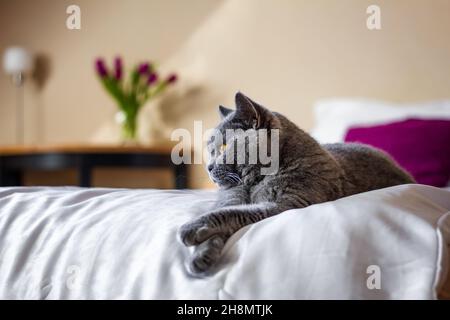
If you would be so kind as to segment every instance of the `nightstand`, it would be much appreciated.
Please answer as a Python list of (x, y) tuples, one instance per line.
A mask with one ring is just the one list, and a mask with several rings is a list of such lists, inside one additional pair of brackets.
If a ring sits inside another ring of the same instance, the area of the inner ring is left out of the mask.
[(174, 188), (181, 189), (187, 188), (187, 169), (185, 164), (175, 165), (171, 160), (171, 152), (172, 146), (132, 146), (98, 145), (80, 144), (78, 145), (54, 145), (32, 146), (10, 146), (0, 147), (0, 186), (20, 186), (23, 184), (22, 179), (24, 171), (29, 170), (56, 170), (73, 168), (77, 170), (78, 178), (78, 185), (82, 187), (90, 187), (92, 184), (92, 172), (94, 168), (99, 167), (149, 168), (168, 168), (173, 170), (174, 178)]

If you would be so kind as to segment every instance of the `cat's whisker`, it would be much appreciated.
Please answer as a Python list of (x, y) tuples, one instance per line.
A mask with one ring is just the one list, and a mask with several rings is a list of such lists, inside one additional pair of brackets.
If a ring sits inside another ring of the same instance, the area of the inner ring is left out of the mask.
[(236, 182), (229, 177), (227, 176), (223, 178), (225, 179), (224, 180), (228, 181), (229, 182), (234, 183)]
[(226, 177), (230, 180), (235, 183), (238, 183), (239, 181), (239, 180), (235, 175), (231, 173), (227, 173)]
[(231, 173), (227, 173), (227, 175), (231, 177), (234, 181), (238, 183), (241, 182), (242, 182), (242, 180), (238, 174), (230, 172)]
[(234, 173), (233, 172), (233, 176), (239, 181), (237, 182), (242, 182), (242, 180), (240, 176), (238, 174)]

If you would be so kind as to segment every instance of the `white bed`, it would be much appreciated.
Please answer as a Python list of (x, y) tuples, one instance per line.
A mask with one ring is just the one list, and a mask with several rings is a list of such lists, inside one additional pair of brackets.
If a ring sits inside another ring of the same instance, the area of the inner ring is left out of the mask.
[[(214, 276), (202, 279), (191, 278), (185, 271), (183, 264), (188, 250), (176, 240), (176, 230), (181, 224), (206, 211), (216, 196), (215, 191), (177, 191), (67, 188), (0, 188), (0, 299), (435, 299), (447, 275), (447, 247), (450, 237), (450, 191), (421, 185), (405, 185), (366, 193), (301, 209), (292, 210), (243, 229), (230, 240), (225, 249), (225, 254)], [(367, 280), (378, 266), (380, 270), (380, 289), (368, 289)]]

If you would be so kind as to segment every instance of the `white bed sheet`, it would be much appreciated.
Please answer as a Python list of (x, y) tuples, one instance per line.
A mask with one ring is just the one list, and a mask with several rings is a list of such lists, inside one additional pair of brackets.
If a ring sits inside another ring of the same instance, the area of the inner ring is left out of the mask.
[[(0, 299), (359, 299), (434, 299), (447, 274), (447, 247), (450, 237), (450, 191), (421, 185), (405, 185), (365, 193), (326, 203), (289, 211), (243, 229), (230, 240), (226, 247), (224, 256), (215, 275), (202, 279), (193, 278), (186, 273), (183, 264), (189, 251), (176, 240), (176, 230), (183, 223), (207, 211), (217, 195), (214, 191), (181, 191), (62, 188), (0, 188)], [(381, 289), (367, 289), (367, 268), (372, 265), (380, 266)]]

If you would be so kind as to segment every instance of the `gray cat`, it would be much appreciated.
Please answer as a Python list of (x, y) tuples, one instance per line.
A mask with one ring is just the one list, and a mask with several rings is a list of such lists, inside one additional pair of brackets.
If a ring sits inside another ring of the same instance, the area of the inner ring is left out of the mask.
[[(219, 199), (214, 209), (193, 221), (181, 226), (179, 233), (181, 241), (187, 246), (196, 246), (193, 254), (188, 261), (188, 269), (191, 274), (198, 276), (206, 275), (218, 260), (227, 239), (238, 230), (245, 226), (280, 213), (289, 209), (306, 207), (313, 204), (330, 201), (355, 194), (396, 185), (414, 183), (414, 179), (397, 165), (387, 154), (368, 146), (351, 143), (341, 143), (321, 145), (281, 114), (270, 111), (241, 93), (237, 93), (235, 97), (236, 111), (219, 106), (222, 119), (217, 128), (222, 134), (225, 140), (219, 141), (213, 137), (208, 140), (208, 150), (210, 154), (210, 160), (207, 167), (210, 177), (219, 187)], [(278, 129), (279, 137), (279, 170), (273, 175), (261, 175), (262, 164), (258, 162), (252, 165), (248, 162), (241, 164), (236, 161), (230, 165), (223, 161), (229, 152), (235, 151), (226, 147), (243, 133), (237, 130), (235, 135), (230, 135), (227, 129)]]

